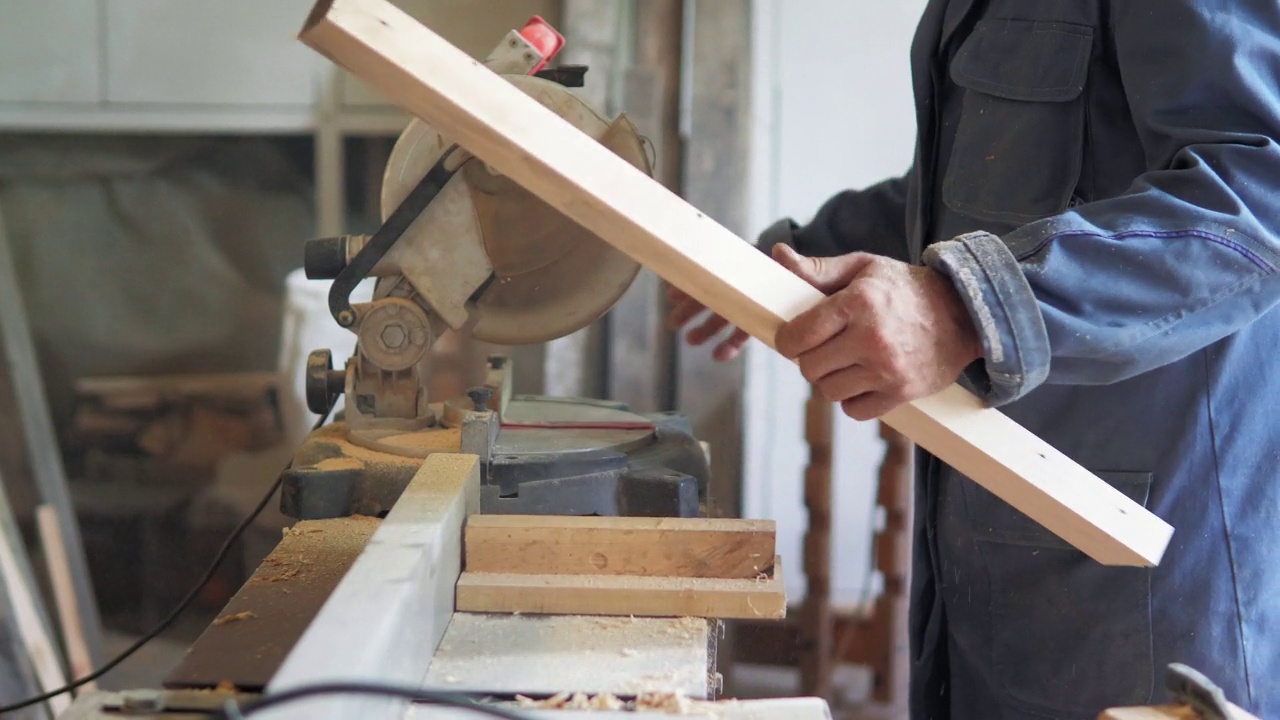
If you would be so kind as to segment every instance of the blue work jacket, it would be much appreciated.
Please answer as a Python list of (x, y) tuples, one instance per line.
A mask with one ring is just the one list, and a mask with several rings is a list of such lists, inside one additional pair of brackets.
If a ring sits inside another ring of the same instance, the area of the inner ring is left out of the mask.
[(1164, 701), (1163, 668), (1172, 660), (1189, 664), (1215, 679), (1234, 701), (1265, 717), (1280, 718), (1280, 371), (1280, 277), (1280, 4), (1272, 0), (933, 0), (926, 8), (911, 53), (918, 131), (915, 161), (906, 176), (834, 197), (803, 228), (786, 220), (765, 233), (763, 244), (781, 240), (812, 256), (867, 250), (926, 264), (953, 278), (982, 338), (985, 357), (966, 371), (967, 384), (1023, 425), (1175, 526), (1175, 535), (1159, 568), (1102, 567), (933, 457), (918, 455), (910, 634), (912, 720), (999, 720), (1007, 718), (1094, 718), (1104, 707)]

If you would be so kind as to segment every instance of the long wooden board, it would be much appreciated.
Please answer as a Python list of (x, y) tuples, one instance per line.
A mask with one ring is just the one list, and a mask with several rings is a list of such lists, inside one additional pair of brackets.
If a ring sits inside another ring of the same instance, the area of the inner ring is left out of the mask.
[(477, 515), (469, 518), (464, 539), (465, 569), (471, 572), (527, 574), (616, 575), (751, 579), (769, 571), (775, 556), (775, 522), (766, 520), (687, 518), (532, 516), (520, 515)]
[[(300, 37), (305, 42), (449, 136), (479, 158), (771, 347), (783, 323), (823, 300), (820, 293), (689, 204), (582, 133), (385, 0), (321, 0), (308, 19)], [(1172, 534), (1171, 526), (960, 387), (954, 387), (937, 395), (902, 407), (883, 417), (884, 421), (1102, 564), (1149, 566), (1158, 563)]]
[[(79, 678), (89, 675), (94, 669), (87, 645), (81, 620), (83, 616), (78, 607), (74, 583), (70, 569), (70, 561), (63, 540), (56, 509), (49, 504), (40, 504), (35, 511), (36, 524), (45, 556), (45, 562), (53, 592), (58, 619), (67, 653), (68, 666), (73, 678)], [(90, 681), (76, 689), (76, 696), (97, 691), (97, 682)]]
[[(462, 532), (466, 516), (479, 511), (479, 459), (476, 455), (439, 453), (428, 457), (284, 661), (266, 689), (269, 694), (317, 683), (367, 681), (398, 684), (417, 684), (422, 678), (454, 612), (454, 588), (462, 565)], [(389, 717), (388, 710), (399, 705), (391, 699), (364, 697), (324, 698), (292, 704), (269, 713), (271, 718), (324, 718)]]
[(545, 575), (463, 572), (457, 583), (456, 609), (460, 612), (498, 612), (502, 613), (689, 617), (733, 619), (777, 619), (785, 617), (786, 599), (780, 562), (775, 557), (773, 575), (757, 580), (587, 575)]

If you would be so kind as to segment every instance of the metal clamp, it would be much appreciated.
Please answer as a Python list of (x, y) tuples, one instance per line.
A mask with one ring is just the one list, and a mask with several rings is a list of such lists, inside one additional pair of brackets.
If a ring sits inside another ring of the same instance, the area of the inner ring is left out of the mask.
[(1201, 673), (1185, 665), (1178, 663), (1167, 665), (1165, 681), (1167, 687), (1176, 702), (1189, 706), (1201, 720), (1233, 720), (1234, 715), (1222, 689)]

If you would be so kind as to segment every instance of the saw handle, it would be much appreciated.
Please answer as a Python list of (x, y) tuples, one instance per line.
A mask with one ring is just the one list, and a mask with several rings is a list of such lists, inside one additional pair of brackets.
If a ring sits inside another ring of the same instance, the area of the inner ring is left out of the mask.
[(313, 239), (306, 242), (304, 248), (304, 271), (307, 278), (314, 280), (331, 280), (337, 278), (348, 263), (348, 258), (368, 241), (368, 236), (343, 235), (341, 236)]
[(350, 301), (351, 294), (409, 227), (425, 210), (430, 203), (443, 189), (462, 164), (450, 167), (448, 162), (459, 148), (456, 144), (446, 150), (422, 179), (395, 209), (363, 247), (342, 269), (334, 279), (329, 292), (329, 310), (339, 325), (349, 328), (356, 324), (357, 315)]

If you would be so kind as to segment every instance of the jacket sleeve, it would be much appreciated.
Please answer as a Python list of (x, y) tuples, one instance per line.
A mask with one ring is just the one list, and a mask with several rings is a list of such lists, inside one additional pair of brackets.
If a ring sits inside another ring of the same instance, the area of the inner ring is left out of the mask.
[(1280, 90), (1274, 69), (1280, 62), (1280, 5), (1271, 0), (1198, 3), (1193, 0), (1113, 3), (1111, 11), (1115, 51), (1129, 106), (1149, 167), (1120, 197), (1079, 205), (1065, 213), (1026, 225), (1002, 238), (979, 232), (934, 245), (925, 252), (925, 263), (952, 277), (983, 339), (985, 355), (967, 374), (993, 405), (1015, 400), (1041, 383), (1108, 384), (1174, 362), (1244, 327), (1280, 302), (1280, 191)]
[(858, 251), (876, 253), (905, 261), (908, 256), (905, 223), (906, 211), (905, 207), (906, 177), (887, 179), (866, 189), (843, 191), (824, 203), (810, 223), (801, 227), (790, 219), (783, 219), (766, 229), (755, 244), (768, 253), (774, 244), (785, 243), (804, 255), (827, 257)]

